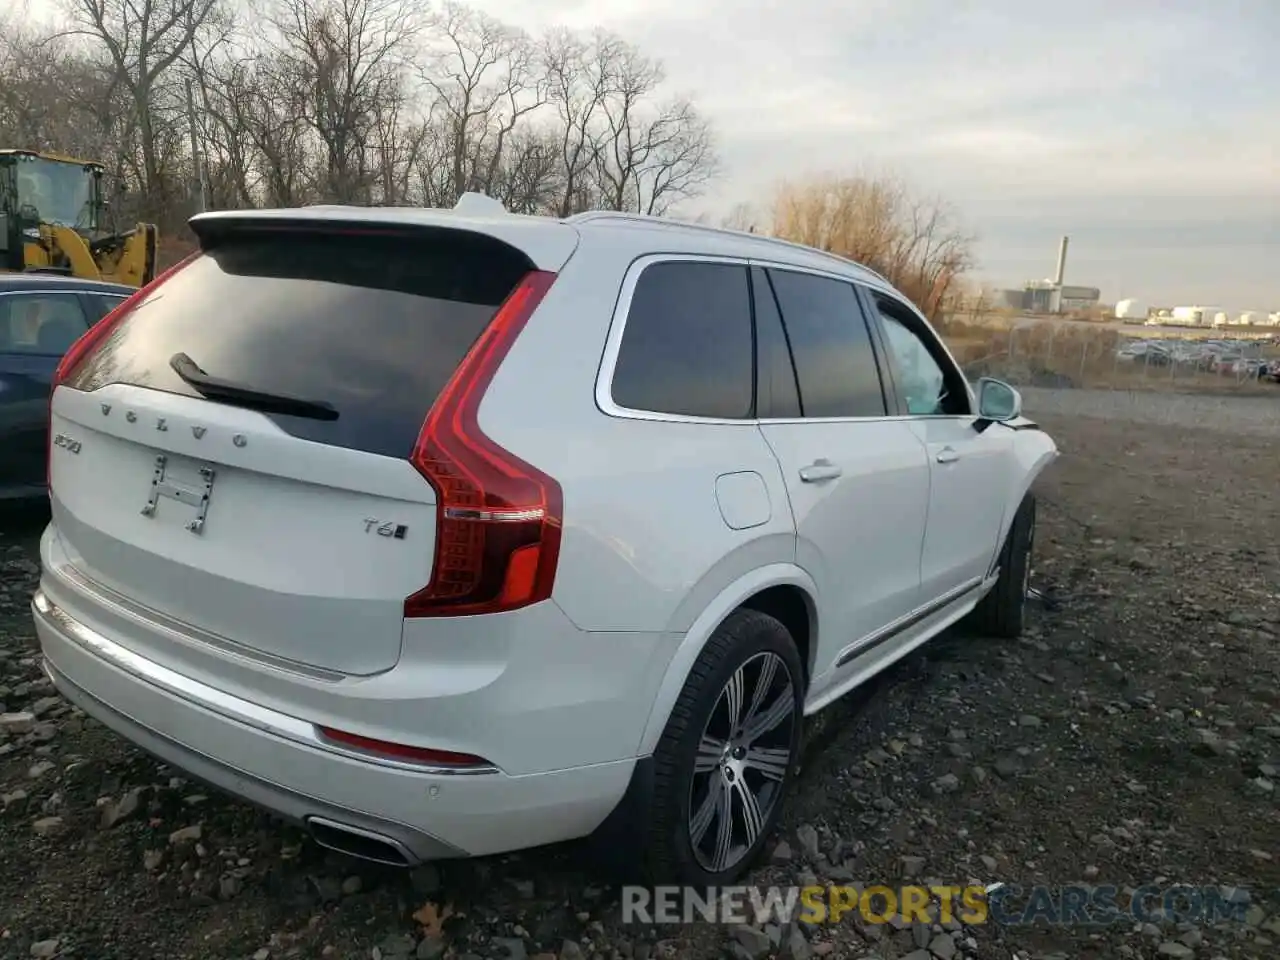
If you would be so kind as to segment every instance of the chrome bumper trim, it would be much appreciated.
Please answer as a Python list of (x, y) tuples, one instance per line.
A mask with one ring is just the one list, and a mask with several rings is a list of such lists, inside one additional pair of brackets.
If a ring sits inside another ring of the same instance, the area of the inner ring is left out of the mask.
[(149, 684), (205, 710), (264, 732), (314, 749), (371, 765), (435, 776), (470, 776), (498, 774), (500, 770), (494, 766), (447, 767), (402, 761), (356, 750), (345, 749), (322, 737), (311, 722), (279, 712), (225, 692), (181, 674), (123, 647), (77, 620), (50, 600), (41, 589), (32, 598), (33, 615), (50, 628), (95, 656), (142, 682)]

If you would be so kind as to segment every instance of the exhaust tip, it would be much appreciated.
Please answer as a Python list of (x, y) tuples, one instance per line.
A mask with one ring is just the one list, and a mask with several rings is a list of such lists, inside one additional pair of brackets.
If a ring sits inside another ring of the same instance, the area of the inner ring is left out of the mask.
[(399, 841), (371, 831), (319, 817), (308, 817), (305, 822), (312, 837), (321, 847), (360, 859), (391, 866), (408, 867), (416, 865), (419, 861)]

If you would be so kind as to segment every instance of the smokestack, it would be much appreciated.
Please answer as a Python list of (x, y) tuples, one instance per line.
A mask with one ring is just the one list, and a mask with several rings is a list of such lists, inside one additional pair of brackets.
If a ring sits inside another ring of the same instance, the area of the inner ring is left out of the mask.
[(1069, 237), (1064, 235), (1061, 239), (1056, 271), (1055, 273), (1054, 282), (1057, 286), (1062, 286), (1064, 279), (1065, 269)]

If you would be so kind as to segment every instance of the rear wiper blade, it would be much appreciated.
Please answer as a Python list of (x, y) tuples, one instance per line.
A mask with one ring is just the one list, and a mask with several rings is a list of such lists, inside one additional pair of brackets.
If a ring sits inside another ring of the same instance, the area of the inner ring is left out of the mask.
[(328, 402), (296, 397), (259, 390), (252, 387), (209, 375), (202, 369), (184, 352), (173, 354), (169, 362), (172, 369), (187, 383), (208, 399), (217, 402), (225, 402), (249, 408), (319, 420), (331, 421), (339, 418), (339, 412)]

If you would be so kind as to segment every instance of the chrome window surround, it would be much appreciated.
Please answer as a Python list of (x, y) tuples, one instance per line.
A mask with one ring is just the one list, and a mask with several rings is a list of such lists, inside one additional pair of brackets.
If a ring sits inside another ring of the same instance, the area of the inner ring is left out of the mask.
[[(957, 375), (972, 395), (967, 379), (951, 353), (918, 310), (909, 304), (888, 285), (868, 282), (866, 278), (758, 257), (725, 256), (710, 254), (659, 253), (646, 255), (634, 260), (627, 269), (611, 321), (609, 333), (596, 379), (595, 398), (598, 408), (606, 415), (620, 419), (729, 426), (754, 426), (764, 423), (794, 424), (934, 420), (974, 421), (975, 414), (951, 415), (909, 415), (903, 414), (863, 417), (822, 417), (725, 419), (633, 409), (616, 404), (612, 395), (612, 382), (635, 289), (644, 270), (655, 264), (669, 262), (700, 262), (789, 271), (837, 280), (865, 290), (883, 295), (918, 317)], [(878, 318), (868, 318), (868, 322), (879, 322)], [(860, 298), (859, 309), (866, 309)]]

